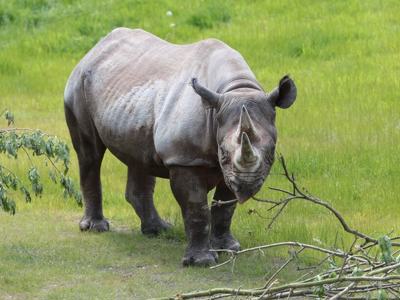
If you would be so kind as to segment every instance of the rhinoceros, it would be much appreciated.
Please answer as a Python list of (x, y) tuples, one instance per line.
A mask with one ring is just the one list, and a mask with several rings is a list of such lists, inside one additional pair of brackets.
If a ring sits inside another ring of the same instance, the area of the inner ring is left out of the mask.
[[(141, 221), (141, 231), (145, 234), (155, 235), (171, 226), (161, 219), (153, 203), (153, 194), (156, 177), (169, 178), (172, 191), (181, 209), (188, 243), (182, 262), (184, 266), (193, 265), (207, 266), (216, 263), (217, 255), (212, 249), (225, 249), (238, 250), (240, 245), (231, 232), (230, 227), (237, 201), (242, 203), (259, 191), (268, 174), (273, 163), (277, 134), (275, 126), (275, 107), (288, 108), (295, 102), (297, 91), (293, 80), (286, 76), (281, 79), (278, 86), (268, 94), (264, 91), (241, 54), (217, 39), (207, 39), (192, 44), (180, 45), (170, 43), (140, 29), (117, 28), (99, 41), (84, 57), (74, 69), (67, 82), (64, 95), (65, 114), (73, 145), (79, 161), (80, 183), (84, 201), (84, 215), (79, 224), (81, 230), (109, 231), (109, 224), (103, 214), (100, 169), (106, 148), (128, 167), (125, 198), (133, 207)], [(216, 205), (209, 207), (206, 194), (215, 187), (214, 199), (227, 205)]]

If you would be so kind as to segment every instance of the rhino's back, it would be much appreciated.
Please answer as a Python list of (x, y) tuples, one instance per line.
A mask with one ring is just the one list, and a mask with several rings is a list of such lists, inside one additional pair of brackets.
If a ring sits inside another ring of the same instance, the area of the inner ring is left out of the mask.
[(188, 45), (174, 45), (142, 30), (134, 30), (122, 28), (113, 31), (99, 42), (80, 62), (69, 79), (69, 86), (81, 81), (85, 100), (85, 106), (102, 140), (109, 149), (121, 159), (127, 161), (131, 160), (145, 164), (176, 165), (216, 165), (216, 144), (213, 132), (213, 110), (204, 108), (200, 98), (189, 85), (190, 79), (196, 77), (207, 85), (218, 85), (220, 81), (224, 81), (229, 72), (226, 68), (218, 75), (215, 70), (219, 68), (224, 69), (224, 65), (214, 66), (213, 59), (218, 61), (220, 56), (229, 61), (229, 54), (233, 58), (228, 68), (248, 69), (246, 64), (241, 64), (241, 55), (218, 40), (208, 40)]

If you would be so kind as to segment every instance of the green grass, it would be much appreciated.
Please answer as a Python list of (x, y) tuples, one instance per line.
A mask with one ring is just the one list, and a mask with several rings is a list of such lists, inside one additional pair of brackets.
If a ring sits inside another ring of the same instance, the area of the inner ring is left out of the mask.
[[(172, 42), (189, 43), (208, 37), (219, 38), (240, 51), (266, 89), (273, 88), (283, 74), (290, 73), (298, 86), (298, 102), (287, 111), (278, 110), (279, 151), (285, 155), (289, 167), (312, 193), (330, 201), (344, 216), (353, 227), (375, 236), (395, 230), (399, 234), (400, 196), (400, 107), (399, 103), (400, 79), (400, 1), (220, 1), (218, 5), (213, 1), (162, 1), (0, 0), (0, 109), (9, 108), (15, 113), (17, 126), (39, 128), (69, 140), (63, 113), (63, 90), (66, 80), (76, 63), (100, 38), (117, 26), (140, 27)], [(110, 219), (112, 231), (101, 235), (80, 233), (77, 224), (82, 212), (72, 201), (65, 201), (57, 188), (47, 183), (44, 197), (27, 204), (18, 198), (17, 216), (0, 213), (0, 298), (23, 299), (129, 298), (142, 299), (196, 289), (219, 286), (249, 287), (263, 285), (264, 274), (286, 255), (286, 251), (250, 255), (242, 258), (232, 274), (229, 267), (216, 270), (182, 268), (179, 263), (185, 244), (180, 212), (165, 180), (158, 181), (155, 197), (160, 213), (176, 226), (173, 231), (159, 238), (151, 239), (140, 236), (138, 219), (124, 199), (126, 168), (107, 153), (102, 170), (105, 215)], [(244, 247), (279, 241), (292, 240), (314, 243), (315, 238), (331, 246), (337, 233), (350, 242), (334, 218), (324, 210), (303, 202), (293, 202), (270, 231), (265, 228), (268, 220), (247, 212), (255, 208), (263, 217), (270, 217), (265, 206), (250, 201), (238, 209), (232, 228)], [(267, 186), (286, 185), (276, 165), (259, 196), (270, 196)], [(29, 165), (28, 161), (15, 163), (1, 156), (1, 163), (16, 167), (20, 175)], [(74, 153), (72, 175), (77, 180), (77, 163)], [(165, 15), (170, 9), (174, 16)], [(282, 277), (295, 276), (289, 272)]]

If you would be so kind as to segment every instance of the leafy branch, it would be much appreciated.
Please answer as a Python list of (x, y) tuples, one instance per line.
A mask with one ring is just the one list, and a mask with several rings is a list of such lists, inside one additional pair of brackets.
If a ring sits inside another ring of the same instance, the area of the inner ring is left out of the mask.
[(36, 196), (41, 196), (43, 192), (43, 187), (39, 170), (35, 165), (32, 159), (33, 156), (44, 158), (46, 165), (50, 168), (48, 175), (53, 183), (59, 183), (63, 191), (64, 197), (71, 197), (80, 205), (82, 205), (82, 198), (80, 192), (75, 187), (74, 183), (68, 175), (70, 163), (69, 149), (66, 143), (57, 137), (35, 129), (13, 127), (14, 123), (14, 116), (8, 109), (0, 113), (0, 117), (4, 116), (7, 123), (7, 128), (0, 128), (0, 155), (11, 159), (20, 160), (20, 152), (29, 160), (30, 166), (27, 172), (25, 181), (29, 181), (29, 187), (11, 169), (0, 163), (0, 209), (15, 215), (16, 209), (16, 205), (12, 196), (13, 192), (21, 192), (26, 202), (31, 202), (32, 198), (32, 193)]

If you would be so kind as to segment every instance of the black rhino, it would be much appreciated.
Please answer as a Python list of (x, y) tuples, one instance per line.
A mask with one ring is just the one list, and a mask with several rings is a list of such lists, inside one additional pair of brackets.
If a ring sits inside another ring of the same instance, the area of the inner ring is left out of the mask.
[(230, 226), (236, 203), (208, 208), (207, 193), (216, 186), (214, 199), (225, 201), (236, 199), (240, 202), (247, 200), (260, 189), (273, 163), (277, 135), (275, 125), (275, 107), (287, 108), (294, 103), (297, 91), (294, 82), (286, 75), (272, 92), (266, 94), (244, 59), (238, 52), (217, 39), (207, 39), (193, 44), (183, 45), (172, 44), (140, 29), (117, 28), (99, 41), (76, 66), (68, 80), (64, 93), (66, 119), (72, 140), (79, 162), (81, 189), (83, 193), (85, 209), (80, 225), (81, 230), (107, 231), (110, 226), (103, 215), (100, 168), (106, 148), (110, 151), (128, 167), (126, 198), (133, 207), (141, 220), (141, 229), (144, 234), (156, 234), (171, 225), (161, 219), (153, 203), (155, 177), (169, 178), (172, 191), (181, 208), (188, 242), (187, 249), (182, 261), (184, 265), (210, 265), (216, 262), (217, 255), (209, 249), (214, 248), (239, 249), (239, 242), (231, 235)]

